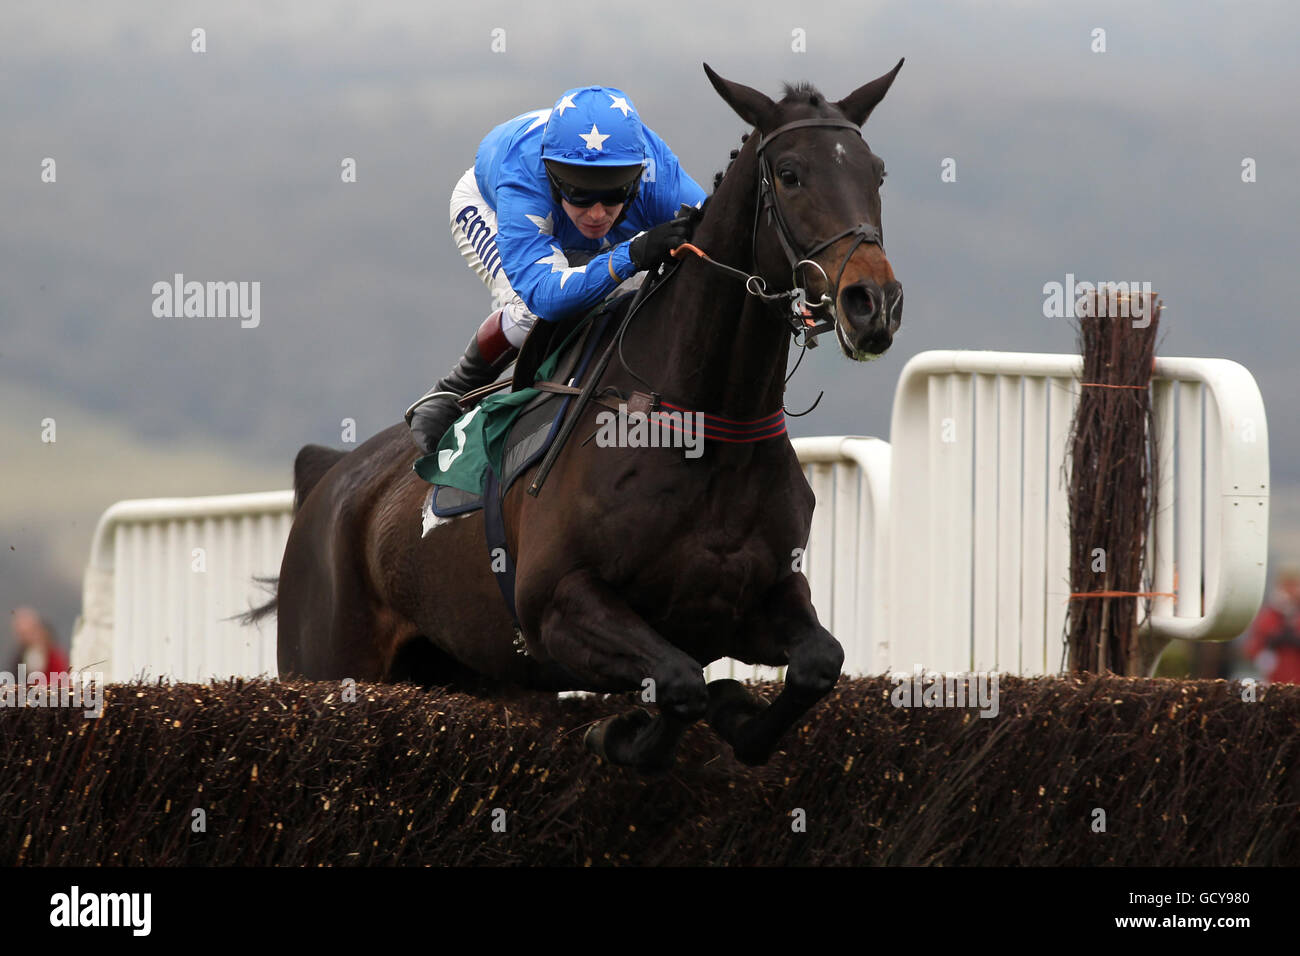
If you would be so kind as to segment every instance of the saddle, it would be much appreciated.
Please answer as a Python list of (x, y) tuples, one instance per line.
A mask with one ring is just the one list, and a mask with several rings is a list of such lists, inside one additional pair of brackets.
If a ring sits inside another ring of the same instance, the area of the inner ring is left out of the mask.
[[(556, 426), (568, 404), (563, 400), (575, 393), (588, 364), (596, 343), (611, 317), (619, 316), (628, 303), (621, 297), (610, 300), (594, 310), (554, 322), (538, 322), (530, 332), (517, 358), (512, 378), (468, 393), (458, 401), (467, 410), (481, 403), (483, 399), (508, 387), (511, 394), (531, 389), (537, 392), (522, 408), (502, 411), (515, 415), (507, 433), (497, 478), (503, 494), (523, 470), (529, 467), (546, 451), (558, 430)], [(450, 517), (483, 507), (483, 494), (440, 481), (435, 468), (417, 463), (416, 471), (435, 487), (427, 509), (435, 517)], [(548, 375), (538, 382), (539, 369), (553, 359)]]

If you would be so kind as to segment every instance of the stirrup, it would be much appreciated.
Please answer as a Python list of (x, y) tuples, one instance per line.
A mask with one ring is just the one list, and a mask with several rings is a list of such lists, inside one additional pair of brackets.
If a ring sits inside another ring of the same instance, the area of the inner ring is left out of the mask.
[(457, 393), (443, 390), (444, 391), (429, 391), (410, 406), (408, 408), (405, 413), (405, 419), (408, 425), (410, 424), (415, 411), (421, 406), (441, 397), (448, 397), (458, 401), (461, 396)]

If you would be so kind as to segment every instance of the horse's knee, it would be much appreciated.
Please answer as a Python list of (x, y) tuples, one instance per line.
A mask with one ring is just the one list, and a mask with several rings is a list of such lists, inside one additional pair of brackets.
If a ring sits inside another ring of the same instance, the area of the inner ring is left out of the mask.
[(801, 642), (791, 649), (785, 680), (787, 685), (802, 693), (819, 697), (829, 692), (839, 678), (844, 660), (843, 646), (823, 627), (815, 638)]

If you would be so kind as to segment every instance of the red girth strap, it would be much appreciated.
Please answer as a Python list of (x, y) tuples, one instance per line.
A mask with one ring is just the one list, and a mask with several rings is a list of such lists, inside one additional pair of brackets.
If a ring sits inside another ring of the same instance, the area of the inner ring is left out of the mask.
[[(704, 439), (733, 443), (753, 443), (786, 435), (785, 413), (781, 408), (770, 414), (754, 420), (735, 420), (708, 413), (697, 412), (661, 399), (660, 404), (663, 409), (684, 415), (701, 415), (703, 423), (703, 435)], [(664, 416), (660, 420), (674, 431), (685, 431), (673, 417)], [(692, 431), (695, 427), (693, 422), (688, 426)]]

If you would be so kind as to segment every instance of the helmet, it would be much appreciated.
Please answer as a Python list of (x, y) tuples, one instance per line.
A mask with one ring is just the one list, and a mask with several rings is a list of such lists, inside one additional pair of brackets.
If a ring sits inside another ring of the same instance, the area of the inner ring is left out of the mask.
[(624, 186), (641, 175), (647, 151), (642, 124), (633, 104), (622, 91), (612, 87), (590, 86), (568, 90), (556, 103), (547, 121), (542, 138), (542, 158), (551, 175), (566, 183), (584, 190), (609, 190)]

